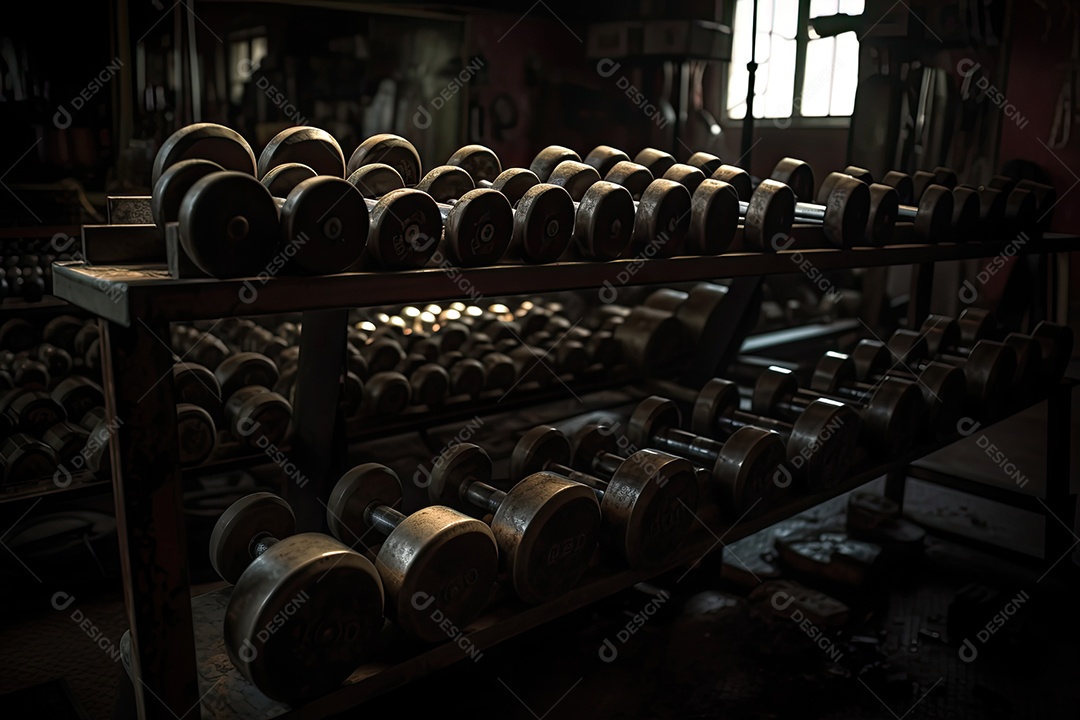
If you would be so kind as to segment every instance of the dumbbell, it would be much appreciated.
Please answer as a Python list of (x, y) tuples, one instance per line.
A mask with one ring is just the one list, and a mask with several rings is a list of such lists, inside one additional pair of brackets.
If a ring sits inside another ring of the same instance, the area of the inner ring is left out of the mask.
[(924, 425), (924, 435), (940, 440), (954, 435), (966, 401), (966, 382), (964, 374), (959, 368), (935, 361), (928, 362), (921, 370), (911, 371), (893, 355), (886, 344), (877, 340), (862, 339), (848, 356), (829, 351), (823, 356), (815, 370), (811, 388), (819, 390), (833, 383), (832, 378), (841, 378), (837, 386), (842, 397), (862, 397), (874, 386), (889, 376), (915, 382), (923, 397), (923, 403), (927, 410), (927, 421)]
[(785, 462), (785, 448), (779, 434), (756, 426), (739, 428), (722, 442), (681, 430), (681, 414), (676, 404), (666, 398), (651, 396), (638, 403), (630, 418), (627, 437), (634, 446), (654, 448), (700, 463), (710, 471), (713, 484), (725, 504), (725, 511), (741, 514), (748, 513), (761, 502), (767, 509), (780, 493), (781, 487), (776, 481), (778, 471)]
[(22, 318), (11, 318), (0, 325), (0, 349), (17, 353), (31, 348), (40, 341), (41, 335), (39, 328)]
[[(604, 146), (599, 146), (586, 157), (586, 163), (604, 171), (605, 179), (623, 184), (635, 195), (642, 193), (654, 177), (683, 185), (691, 195), (690, 220), (687, 237), (687, 249), (691, 252), (711, 255), (724, 253), (733, 241), (740, 217), (738, 189), (728, 184), (723, 178), (716, 176), (709, 178), (695, 167), (674, 163), (674, 158), (664, 153), (671, 162), (655, 162), (640, 153), (632, 163), (623, 152)], [(650, 164), (638, 163), (639, 158)]]
[(43, 390), (17, 387), (6, 392), (0, 400), (0, 434), (23, 433), (39, 437), (50, 427), (67, 419), (67, 414), (63, 406)]
[(826, 399), (815, 400), (791, 423), (741, 411), (739, 385), (725, 379), (715, 378), (706, 382), (698, 392), (669, 382), (656, 382), (651, 384), (672, 400), (691, 406), (689, 432), (700, 436), (727, 438), (744, 427), (756, 427), (776, 432), (784, 442), (788, 464), (805, 481), (811, 492), (823, 491), (844, 480), (852, 463), (863, 424), (857, 413), (848, 405)]
[(727, 293), (727, 287), (711, 283), (698, 283), (687, 292), (666, 288), (656, 290), (646, 297), (643, 304), (648, 307), (671, 313), (683, 328), (685, 336), (695, 348), (707, 336), (714, 332), (723, 315), (723, 301)]
[(295, 534), (295, 518), (287, 502), (272, 493), (258, 492), (237, 500), (223, 513), (215, 525), (209, 542), (210, 558), (215, 571), (233, 587), (225, 614), (223, 631), (228, 657), (244, 677), (270, 698), (293, 704), (320, 695), (341, 685), (364, 659), (369, 643), (383, 626), (384, 590), (378, 571), (368, 559), (329, 536), (316, 533)]
[[(938, 361), (964, 370), (968, 410), (983, 419), (999, 418), (1010, 401), (1012, 382), (1016, 376), (1017, 364), (1016, 352), (1011, 346), (999, 342), (986, 340), (978, 341), (966, 356), (945, 352), (934, 352), (933, 347), (949, 348), (953, 342), (930, 339), (939, 333), (916, 332), (907, 330), (898, 330), (887, 340), (890, 351), (914, 371), (921, 371), (930, 360)], [(943, 329), (943, 334), (951, 331)]]
[[(538, 426), (525, 433), (514, 447), (511, 459), (511, 481), (520, 480), (538, 473), (552, 474), (591, 488), (599, 499), (602, 517), (601, 542), (607, 549), (619, 555), (633, 568), (661, 568), (672, 560), (692, 523), (698, 500), (696, 470), (687, 460), (653, 450), (638, 450), (625, 459), (615, 454), (617, 447), (612, 429), (588, 425), (579, 433), (576, 452), (572, 453), (570, 441), (555, 427)], [(590, 471), (602, 474), (603, 478), (569, 467), (573, 456), (575, 464), (589, 467)]]
[[(655, 179), (643, 168), (628, 162), (617, 163), (602, 176), (593, 165), (582, 162), (577, 153), (561, 146), (548, 146), (536, 156), (529, 167), (540, 179), (566, 188), (573, 199), (584, 204), (595, 187), (610, 191), (608, 183), (615, 184), (627, 190), (632, 201), (633, 217), (628, 247), (639, 255), (666, 257), (682, 254), (683, 244), (690, 227), (691, 204), (688, 192), (677, 183), (667, 180)], [(604, 151), (602, 146), (592, 151), (591, 155)]]
[(576, 584), (589, 564), (600, 533), (601, 517), (599, 503), (591, 490), (553, 474), (541, 473), (531, 475), (504, 492), (490, 485), (492, 468), (490, 459), (481, 447), (468, 443), (461, 443), (443, 452), (433, 465), (430, 473), (429, 496), (432, 502), (462, 509), (477, 507), (493, 515), (490, 525), (499, 549), (500, 560), (519, 598), (528, 603), (541, 603), (562, 595)]
[[(439, 212), (443, 219), (445, 255), (460, 266), (469, 267), (494, 264), (504, 254), (510, 242), (513, 229), (513, 214), (508, 202), (502, 194), (485, 188), (467, 190), (453, 199), (457, 201), (451, 204), (437, 202)], [(403, 187), (419, 186), (422, 181), (422, 166), (416, 149), (405, 139), (395, 135), (383, 134), (366, 139), (351, 155), (348, 166), (350, 176), (363, 166), (376, 163), (384, 165), (397, 172)], [(392, 188), (396, 180), (385, 168), (379, 168), (377, 177), (365, 177), (363, 183), (373, 187)], [(438, 241), (439, 235), (418, 236), (413, 244), (423, 248)], [(456, 194), (465, 188), (459, 185), (453, 188)]]
[(55, 385), (50, 393), (51, 398), (58, 404), (63, 407), (67, 417), (73, 421), (77, 421), (81, 418), (91, 409), (95, 407), (104, 407), (105, 399), (103, 390), (100, 385), (88, 378), (80, 376), (68, 376)]
[(1016, 357), (1016, 371), (1010, 386), (1010, 395), (1014, 406), (1019, 407), (1029, 402), (1056, 381), (1043, 367), (1043, 347), (1034, 336), (1015, 332), (1003, 336), (996, 331), (996, 320), (989, 311), (967, 307), (955, 321), (950, 318), (930, 315), (924, 322), (923, 328), (930, 329), (945, 323), (950, 327), (946, 334), (940, 334), (932, 331), (927, 335), (928, 343), (932, 340), (931, 351), (947, 349), (960, 355), (966, 355), (981, 340), (999, 339), (1014, 350)]
[(573, 235), (576, 209), (568, 193), (563, 189), (548, 183), (540, 183), (534, 174), (522, 168), (513, 168), (503, 171), (499, 160), (493, 151), (483, 146), (472, 144), (460, 148), (447, 160), (447, 166), (457, 167), (469, 175), (478, 187), (493, 189), (505, 195), (514, 210), (514, 224), (508, 256), (530, 263), (542, 264), (554, 262), (560, 258), (568, 247)]
[[(222, 361), (213, 372), (198, 363), (179, 363), (173, 367), (173, 381), (178, 400), (200, 407), (212, 417), (218, 417), (218, 407), (226, 430), (243, 447), (249, 449), (280, 444), (286, 439), (292, 416), (291, 404), (281, 395), (271, 390), (279, 380), (279, 373), (273, 362), (258, 353), (244, 352), (229, 356)], [(196, 422), (195, 415), (188, 415), (191, 422)]]
[(375, 562), (385, 591), (387, 616), (411, 635), (427, 641), (446, 640), (448, 636), (444, 626), (447, 619), (458, 628), (463, 628), (479, 615), (489, 600), (498, 569), (498, 550), (492, 530), (484, 523), (449, 507), (431, 505), (407, 516), (397, 509), (403, 499), (399, 477), (390, 469), (377, 463), (366, 463), (351, 469), (336, 484), (327, 505), (327, 522), (334, 536), (350, 545), (363, 541), (372, 529), (384, 537)]
[[(583, 193), (575, 199), (574, 191), (569, 193), (575, 204), (574, 246), (578, 254), (586, 260), (609, 261), (620, 257), (630, 245), (636, 228), (636, 208), (631, 190), (613, 182), (601, 181), (582, 187)], [(540, 182), (548, 182), (554, 170), (559, 163), (566, 160), (580, 162), (581, 158), (575, 151), (559, 146), (548, 146), (535, 157), (528, 170)]]
[(0, 476), (4, 485), (9, 486), (33, 481), (53, 476), (58, 467), (59, 460), (54, 449), (47, 444), (27, 433), (17, 432), (9, 435), (0, 442)]
[[(995, 396), (994, 400), (1009, 398), (1013, 383), (1033, 383), (1033, 377), (1023, 378), (1017, 352), (1033, 357), (1036, 353), (1036, 342), (1032, 337), (1016, 334), (1009, 344), (972, 336), (973, 329), (970, 313), (963, 324), (950, 317), (938, 315), (929, 315), (922, 324), (919, 334), (925, 341), (928, 359), (935, 359), (964, 369), (971, 398)], [(909, 352), (909, 346), (914, 340), (907, 331), (897, 331), (889, 342), (892, 350), (894, 337), (901, 348), (898, 357)], [(999, 384), (984, 377), (983, 373), (997, 374), (1003, 370)], [(964, 338), (965, 328), (969, 338), (975, 342), (966, 342)], [(968, 366), (973, 357), (975, 362)]]
[(922, 418), (923, 406), (921, 393), (911, 382), (891, 377), (872, 387), (869, 392), (846, 400), (836, 394), (843, 385), (837, 384), (827, 392), (799, 388), (797, 378), (789, 371), (771, 366), (762, 373), (753, 387), (751, 408), (754, 413), (775, 416), (792, 422), (816, 399), (838, 399), (851, 404), (859, 411), (865, 435), (877, 451), (888, 457), (896, 457), (907, 451), (916, 443)]
[(966, 347), (971, 347), (981, 339), (1001, 339), (1016, 351), (1018, 364), (1017, 376), (1027, 378), (1037, 378), (1030, 386), (1031, 392), (1020, 399), (1030, 398), (1032, 393), (1046, 392), (1056, 385), (1063, 376), (1072, 353), (1073, 343), (1073, 333), (1071, 327), (1041, 320), (1029, 334), (1010, 333), (1003, 336), (997, 329), (997, 323), (992, 314), (987, 311), (969, 307), (962, 311), (957, 320), (962, 341)]

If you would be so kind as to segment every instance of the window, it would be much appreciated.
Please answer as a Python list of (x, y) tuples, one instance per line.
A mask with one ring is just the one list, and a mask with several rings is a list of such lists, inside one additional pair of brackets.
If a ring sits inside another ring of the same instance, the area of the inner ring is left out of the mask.
[(266, 55), (268, 50), (265, 30), (260, 28), (255, 34), (242, 33), (230, 34), (229, 51), (230, 85), (230, 97), (233, 103), (238, 104), (242, 101), (245, 85)]
[[(859, 40), (855, 32), (846, 32), (833, 37), (818, 37), (801, 18), (809, 19), (837, 14), (862, 15), (866, 0), (758, 0), (757, 69), (755, 84), (754, 117), (762, 118), (850, 116), (853, 110), (858, 77)], [(746, 66), (750, 59), (754, 0), (737, 0), (733, 25), (733, 46), (727, 88), (727, 116), (733, 119), (744, 119), (746, 112), (747, 72)]]

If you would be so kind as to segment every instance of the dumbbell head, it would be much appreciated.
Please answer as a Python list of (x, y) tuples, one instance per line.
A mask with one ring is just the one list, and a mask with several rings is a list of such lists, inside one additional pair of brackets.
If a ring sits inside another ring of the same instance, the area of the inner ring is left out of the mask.
[(677, 163), (665, 171), (660, 177), (667, 180), (676, 182), (686, 187), (689, 192), (693, 193), (706, 178), (706, 174), (696, 167), (685, 164)]
[[(600, 531), (600, 513), (598, 503), (591, 489), (550, 473), (542, 472), (527, 476), (508, 491), (493, 516), (491, 527), (499, 548), (500, 557), (509, 571), (517, 594), (526, 602), (542, 602), (561, 595), (575, 585), (588, 565)], [(477, 445), (463, 443), (443, 452), (432, 470), (429, 494), (431, 501), (459, 507), (463, 506), (466, 489), (471, 482), (489, 483), (491, 475), (491, 461)]]
[(179, 462), (182, 467), (196, 467), (211, 457), (217, 445), (216, 426), (210, 414), (200, 406), (187, 403), (176, 404), (179, 458)]
[(573, 237), (575, 222), (575, 208), (571, 197), (563, 188), (550, 184), (539, 184), (527, 190), (517, 202), (514, 212), (512, 239), (512, 246), (520, 257), (531, 263), (553, 263), (562, 256)]
[(239, 277), (253, 275), (263, 271), (280, 250), (280, 226), (277, 208), (267, 189), (251, 175), (239, 172), (227, 171), (209, 174), (195, 182), (184, 196), (178, 215), (180, 239), (186, 253), (200, 270), (214, 277)]
[(600, 145), (591, 150), (584, 159), (584, 163), (589, 165), (596, 169), (601, 177), (605, 177), (610, 170), (619, 162), (630, 162), (629, 156), (620, 150), (606, 145)]
[(973, 402), (973, 408), (983, 419), (995, 419), (1001, 417), (1008, 405), (1011, 394), (1010, 390), (1016, 377), (1017, 365), (1016, 352), (1011, 346), (1001, 342), (983, 340), (976, 343), (969, 354), (963, 368), (966, 381), (968, 399)]
[(523, 168), (509, 168), (498, 175), (491, 183), (491, 188), (504, 194), (512, 205), (516, 205), (529, 189), (541, 184), (539, 178), (530, 170)]
[(716, 328), (723, 319), (723, 301), (727, 294), (727, 288), (713, 283), (698, 283), (687, 292), (666, 288), (658, 289), (645, 298), (644, 305), (659, 310), (672, 313), (683, 329), (690, 342), (695, 344), (715, 332)]
[(384, 163), (371, 163), (359, 167), (349, 175), (348, 181), (356, 187), (363, 197), (377, 200), (370, 211), (371, 234), (366, 249), (381, 267), (388, 270), (414, 269), (424, 266), (435, 252), (442, 233), (442, 219), (434, 199), (426, 193), (412, 189), (406, 189), (401, 175), (392, 167)]
[(491, 529), (484, 523), (449, 507), (429, 506), (407, 516), (384, 538), (374, 532), (370, 511), (381, 506), (399, 509), (402, 498), (401, 482), (391, 469), (374, 462), (352, 468), (336, 484), (327, 507), (327, 522), (333, 535), (351, 545), (362, 541), (369, 546), (380, 545), (376, 564), (385, 590), (387, 615), (410, 634), (427, 641), (445, 640), (447, 632), (439, 625), (447, 617), (457, 628), (465, 627), (479, 614), (488, 601), (498, 568), (498, 550)]
[[(966, 347), (971, 347), (978, 341), (984, 339), (991, 339), (997, 326), (996, 318), (991, 311), (979, 308), (969, 307), (962, 311), (956, 321), (960, 332), (960, 339)], [(924, 321), (924, 329), (926, 325)]]
[(634, 200), (639, 200), (647, 187), (655, 179), (653, 174), (644, 166), (634, 162), (626, 161), (620, 161), (611, 167), (603, 177), (607, 181), (625, 187)]
[(683, 244), (690, 226), (691, 208), (691, 196), (686, 187), (670, 179), (658, 179), (650, 183), (641, 196), (633, 231), (632, 241), (636, 249), (643, 254), (653, 254), (659, 257), (672, 257), (683, 253)]
[(220, 363), (214, 373), (220, 387), (222, 398), (228, 398), (241, 388), (246, 386), (257, 385), (268, 387), (273, 387), (279, 376), (278, 370), (274, 363), (261, 354), (252, 352), (241, 352), (230, 356)]
[[(295, 518), (285, 501), (270, 493), (254, 493), (234, 502), (216, 522), (210, 541), (210, 556), (214, 568), (225, 580), (234, 584), (225, 617), (224, 630), (226, 650), (235, 667), (268, 697), (290, 703), (325, 693), (341, 684), (362, 661), (369, 641), (383, 626), (384, 589), (378, 573), (370, 561), (329, 536), (313, 533), (295, 534)], [(267, 547), (269, 537), (278, 541)]]
[[(651, 449), (643, 449), (633, 453), (623, 460), (608, 481), (601, 504), (604, 521), (602, 535), (603, 544), (623, 554), (630, 567), (662, 567), (673, 559), (692, 524), (698, 501), (697, 473), (693, 465), (685, 459)], [(597, 424), (583, 426), (573, 437), (573, 456), (576, 464), (588, 463), (601, 453), (617, 454), (619, 450), (612, 428)]]
[(565, 160), (557, 165), (550, 173), (547, 182), (564, 188), (575, 202), (580, 202), (589, 188), (601, 180), (601, 176), (594, 167), (575, 160)]
[(354, 185), (339, 177), (319, 176), (302, 182), (292, 189), (280, 210), (282, 252), (289, 260), (291, 267), (306, 274), (331, 274), (344, 271), (359, 258), (366, 245), (370, 222), (369, 213), (364, 199)]
[(489, 189), (474, 189), (460, 197), (450, 210), (445, 222), (448, 256), (462, 267), (474, 267), (494, 264), (503, 257), (511, 241), (514, 223), (513, 212), (506, 197), (497, 191)]
[(360, 412), (366, 416), (388, 416), (400, 414), (407, 408), (411, 400), (412, 394), (411, 384), (403, 374), (395, 371), (376, 372), (369, 377), (363, 387), (363, 399)]
[(948, 240), (952, 227), (955, 204), (952, 193), (949, 189), (941, 185), (933, 184), (925, 188), (919, 197), (917, 213), (914, 223), (916, 233), (924, 242), (934, 244)]
[(973, 239), (980, 223), (981, 207), (981, 201), (977, 190), (966, 187), (957, 187), (952, 190), (953, 202), (954, 207), (952, 221), (952, 232), (951, 241), (956, 242), (964, 242)]
[(12, 318), (0, 325), (0, 349), (7, 350), (15, 353), (30, 349), (40, 340), (39, 328), (22, 318)]
[(151, 186), (154, 187), (163, 173), (177, 162), (193, 158), (210, 160), (227, 170), (241, 172), (253, 177), (256, 172), (256, 163), (253, 151), (247, 142), (238, 133), (224, 126), (212, 123), (197, 123), (183, 127), (169, 136), (157, 152), (152, 170)]
[[(763, 501), (766, 508), (778, 493), (779, 487), (775, 481), (778, 468), (783, 464), (785, 452), (783, 442), (777, 433), (755, 427), (742, 427), (726, 439), (710, 471), (714, 485), (727, 505), (737, 513), (747, 512)], [(680, 428), (681, 415), (675, 403), (662, 397), (650, 396), (637, 405), (630, 418), (628, 436), (634, 445), (647, 445), (650, 437), (666, 428)]]
[(422, 165), (417, 149), (407, 140), (394, 134), (378, 134), (368, 138), (360, 144), (352, 154), (347, 165), (347, 174), (351, 176), (360, 166), (376, 163), (388, 165), (398, 172), (406, 186), (414, 186), (422, 177)]
[(291, 191), (300, 183), (319, 176), (314, 169), (306, 165), (296, 162), (291, 163), (284, 163), (276, 166), (261, 176), (260, 182), (265, 186), (274, 198), (286, 198)]
[(529, 169), (543, 182), (547, 182), (551, 174), (558, 165), (565, 161), (581, 162), (581, 158), (576, 152), (563, 146), (551, 145), (540, 151), (530, 164)]
[(602, 261), (609, 261), (617, 258), (628, 248), (634, 228), (635, 210), (631, 194), (626, 188), (608, 181), (601, 181), (592, 185), (586, 192), (577, 209), (574, 228), (574, 241), (579, 252), (587, 258)]
[(1046, 382), (1046, 373), (1043, 367), (1043, 359), (1041, 346), (1037, 340), (1031, 336), (1018, 333), (1010, 333), (1003, 338), (1003, 342), (1014, 350), (1016, 357), (1016, 372), (1011, 391), (1012, 397), (1017, 405), (1023, 405), (1039, 395)]
[(913, 205), (916, 199), (915, 192), (914, 183), (910, 175), (897, 171), (888, 171), (882, 179), (880, 183), (893, 187), (897, 192), (899, 201), (901, 205)]
[[(862, 423), (858, 415), (849, 405), (823, 399), (810, 402), (793, 424), (785, 445), (788, 465), (806, 480), (808, 487), (814, 492), (824, 490), (844, 478), (851, 464), (861, 431)], [(691, 431), (706, 436), (713, 434), (721, 418), (730, 417), (740, 408), (740, 393), (736, 383), (715, 377), (703, 385), (694, 403), (691, 419)]]
[(739, 197), (734, 187), (726, 182), (713, 179), (706, 179), (700, 184), (691, 197), (690, 223), (687, 235), (687, 250), (690, 254), (711, 255), (718, 255), (727, 251), (736, 233), (740, 219)]
[(699, 169), (707, 176), (710, 176), (724, 164), (723, 160), (719, 157), (706, 152), (699, 151), (692, 154), (688, 159), (686, 164)]
[(749, 174), (744, 169), (729, 165), (722, 165), (711, 174), (710, 179), (726, 182), (734, 188), (739, 200), (749, 202), (753, 193), (753, 189), (752, 180)]
[(776, 247), (776, 243), (784, 241), (791, 229), (795, 214), (796, 196), (789, 186), (773, 180), (763, 180), (751, 196), (746, 213), (743, 239), (747, 249), (757, 251), (767, 251)]
[(660, 177), (669, 169), (676, 164), (675, 158), (669, 153), (653, 148), (645, 148), (634, 157), (633, 162), (646, 168), (655, 177)]
[(1032, 331), (1031, 335), (1041, 344), (1044, 361), (1043, 365), (1047, 374), (1047, 387), (1051, 389), (1063, 376), (1066, 368), (1072, 356), (1074, 337), (1071, 327), (1041, 320)]
[(476, 144), (470, 144), (460, 148), (448, 159), (447, 165), (460, 167), (472, 177), (475, 182), (484, 181), (493, 182), (502, 172), (502, 167), (497, 155), (490, 149), (484, 146)]
[(798, 200), (802, 202), (812, 202), (815, 185), (813, 171), (810, 165), (804, 161), (789, 157), (785, 157), (778, 162), (769, 178), (784, 184), (791, 188)]
[(79, 331), (84, 327), (84, 321), (70, 315), (61, 315), (51, 319), (45, 326), (42, 332), (42, 340), (65, 350), (71, 353), (75, 352), (74, 340)]
[(0, 401), (0, 411), (8, 415), (15, 429), (39, 437), (45, 430), (67, 418), (64, 408), (47, 393), (41, 390), (15, 389), (7, 392)]
[(288, 435), (292, 414), (292, 407), (285, 398), (263, 386), (253, 385), (237, 389), (226, 401), (223, 412), (227, 428), (240, 445), (249, 449), (255, 447), (265, 448), (269, 445), (278, 445), (284, 441)]
[(636, 306), (614, 330), (614, 337), (619, 344), (627, 361), (634, 367), (649, 375), (670, 371), (686, 350), (685, 333), (679, 321), (670, 313), (645, 306)]
[(1036, 227), (1039, 232), (1045, 232), (1048, 228), (1052, 218), (1052, 212), (1057, 203), (1057, 197), (1056, 190), (1050, 185), (1038, 183), (1028, 180), (1021, 180), (1016, 184), (1016, 188), (1027, 190), (1033, 193), (1036, 199)]
[(225, 168), (214, 162), (199, 157), (178, 161), (162, 173), (152, 189), (151, 206), (151, 215), (155, 225), (163, 230), (168, 222), (178, 222), (181, 205), (187, 191), (199, 180), (215, 172), (223, 172)]
[(263, 177), (274, 168), (285, 163), (300, 163), (313, 169), (317, 175), (334, 177), (340, 179), (345, 177), (345, 159), (338, 143), (327, 131), (314, 127), (299, 126), (287, 128), (276, 134), (264, 148), (258, 160), (258, 176)]
[(173, 367), (173, 381), (175, 398), (178, 403), (188, 403), (200, 406), (216, 418), (220, 412), (222, 400), (222, 390), (217, 376), (204, 366), (194, 363), (178, 362)]
[(63, 407), (69, 419), (76, 421), (92, 408), (104, 406), (105, 399), (102, 388), (96, 383), (88, 378), (77, 376), (70, 376), (60, 381), (53, 389), (50, 394), (53, 400)]
[(3, 484), (8, 486), (35, 481), (53, 476), (57, 469), (59, 460), (55, 451), (47, 444), (28, 434), (16, 432), (10, 435), (0, 443), (0, 468), (3, 472)]

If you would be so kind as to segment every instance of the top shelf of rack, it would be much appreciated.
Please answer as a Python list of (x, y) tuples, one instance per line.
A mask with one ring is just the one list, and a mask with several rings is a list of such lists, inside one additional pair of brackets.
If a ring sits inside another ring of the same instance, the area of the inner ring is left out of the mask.
[(877, 266), (905, 265), (1013, 254), (1065, 253), (1080, 250), (1080, 236), (1051, 233), (1021, 245), (1014, 240), (959, 244), (904, 244), (880, 248), (830, 249), (792, 249), (774, 253), (732, 253), (716, 256), (690, 256), (667, 259), (625, 259), (608, 262), (565, 262), (546, 265), (504, 265), (467, 269), (453, 267), (378, 273), (347, 273), (325, 276), (280, 276), (267, 279), (173, 279), (164, 265), (88, 265), (77, 261), (53, 264), (54, 294), (112, 322), (128, 327), (137, 318), (158, 321), (187, 321), (227, 317), (465, 299), (595, 288), (607, 290), (601, 301), (609, 301), (618, 287), (748, 276), (806, 272), (812, 267), (820, 271)]

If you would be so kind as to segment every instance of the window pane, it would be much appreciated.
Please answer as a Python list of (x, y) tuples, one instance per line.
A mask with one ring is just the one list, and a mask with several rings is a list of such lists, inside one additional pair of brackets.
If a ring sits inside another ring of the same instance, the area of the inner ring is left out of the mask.
[(839, 5), (839, 12), (854, 15), (860, 15), (864, 13), (865, 9), (865, 0), (840, 0)]
[(828, 115), (833, 84), (835, 38), (823, 38), (809, 41), (806, 52), (806, 60), (804, 80), (800, 102), (800, 108), (802, 116), (819, 117)]
[(830, 114), (836, 116), (845, 116), (853, 113), (858, 77), (859, 43), (856, 33), (848, 32), (835, 37), (836, 47), (836, 61), (833, 74)]
[[(797, 45), (795, 39), (798, 21), (798, 0), (764, 0), (759, 3), (758, 16), (757, 57), (758, 66), (755, 89), (755, 117), (779, 118), (791, 116)], [(747, 65), (751, 55), (752, 15), (753, 0), (738, 0), (733, 21), (733, 37), (732, 60), (730, 64), (727, 98), (728, 115), (734, 119), (745, 117), (745, 101), (747, 89)]]
[(839, 0), (811, 0), (809, 15), (810, 18), (832, 15), (838, 13)]

